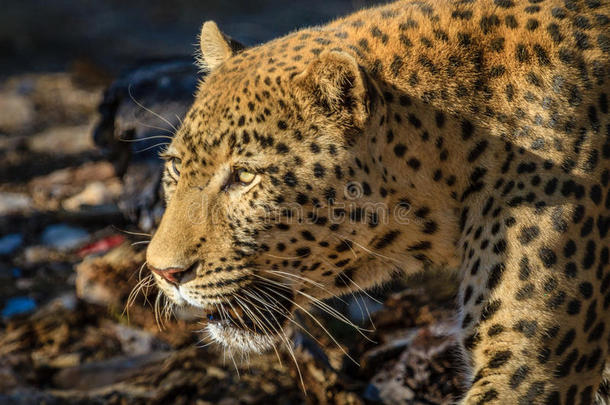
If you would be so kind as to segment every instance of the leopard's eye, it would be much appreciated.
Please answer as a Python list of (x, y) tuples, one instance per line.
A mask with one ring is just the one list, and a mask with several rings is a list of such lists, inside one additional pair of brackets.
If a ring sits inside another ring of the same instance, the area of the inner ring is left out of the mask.
[(245, 185), (251, 184), (254, 179), (255, 179), (256, 175), (255, 173), (248, 171), (244, 169), (238, 169), (236, 172), (236, 180), (240, 182)]
[(172, 175), (176, 177), (180, 177), (181, 161), (179, 158), (171, 158), (170, 161), (170, 170)]

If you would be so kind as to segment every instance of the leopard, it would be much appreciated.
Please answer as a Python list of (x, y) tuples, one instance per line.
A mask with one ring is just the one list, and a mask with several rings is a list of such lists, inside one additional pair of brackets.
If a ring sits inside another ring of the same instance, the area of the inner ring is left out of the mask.
[(333, 311), (324, 300), (375, 287), (402, 276), (438, 270), (454, 273), (459, 281), (455, 330), (463, 355), (466, 389), (461, 404), (577, 404), (606, 403), (610, 333), (610, 4), (604, 0), (404, 0), (362, 10), (320, 26), (306, 28), (246, 49), (208, 20), (201, 28), (197, 61), (207, 74), (200, 83), (193, 103), (162, 157), (166, 209), (147, 249), (146, 261), (165, 300), (173, 306), (194, 306), (202, 315), (208, 337), (231, 351), (262, 352), (287, 343), (286, 330), (296, 325), (295, 313), (318, 307)]

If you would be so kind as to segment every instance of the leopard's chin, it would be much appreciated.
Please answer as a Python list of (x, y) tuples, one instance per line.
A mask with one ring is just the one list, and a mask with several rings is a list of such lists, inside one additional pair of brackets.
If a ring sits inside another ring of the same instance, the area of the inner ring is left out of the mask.
[(253, 330), (246, 329), (235, 325), (230, 321), (226, 320), (217, 322), (209, 322), (205, 329), (210, 340), (230, 350), (245, 353), (263, 353), (273, 348), (280, 339), (276, 334), (263, 333)]
[(240, 352), (251, 352), (262, 353), (275, 347), (286, 334), (284, 329), (290, 322), (294, 308), (293, 294), (289, 292), (268, 290), (264, 292), (268, 300), (251, 301), (238, 298), (238, 294), (234, 297), (228, 298), (223, 304), (216, 304), (209, 308), (205, 316), (207, 323), (205, 330), (210, 340), (226, 348)]

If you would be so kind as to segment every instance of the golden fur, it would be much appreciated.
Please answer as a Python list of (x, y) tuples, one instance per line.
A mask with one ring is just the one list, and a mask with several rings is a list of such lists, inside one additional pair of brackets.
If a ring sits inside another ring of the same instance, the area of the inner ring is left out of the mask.
[[(201, 63), (211, 72), (201, 85), (195, 102), (169, 148), (164, 182), (168, 206), (146, 257), (162, 291), (177, 305), (188, 303), (219, 314), (209, 330), (213, 338), (230, 347), (259, 350), (286, 341), (282, 331), (294, 310), (320, 304), (320, 299), (380, 284), (397, 274), (444, 268), (459, 272), (461, 280), (459, 330), (472, 380), (463, 403), (591, 403), (600, 385), (610, 338), (610, 121), (608, 109), (610, 41), (610, 7), (607, 1), (444, 0), (440, 1), (402, 1), (356, 13), (322, 27), (304, 29), (245, 51), (231, 45), (212, 22), (202, 26)], [(235, 175), (244, 171), (257, 175), (246, 185)]]

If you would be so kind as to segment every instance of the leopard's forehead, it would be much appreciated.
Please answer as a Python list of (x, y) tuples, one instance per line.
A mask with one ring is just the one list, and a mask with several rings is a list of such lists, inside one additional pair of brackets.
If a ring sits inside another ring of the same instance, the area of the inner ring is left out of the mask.
[(199, 87), (193, 108), (223, 114), (231, 110), (240, 110), (244, 113), (259, 113), (257, 107), (270, 108), (276, 106), (283, 107), (292, 100), (288, 100), (291, 79), (304, 70), (309, 63), (321, 54), (323, 50), (342, 51), (347, 50), (345, 44), (339, 44), (345, 33), (337, 29), (318, 30), (310, 28), (237, 53), (226, 60), (206, 77)]
[(301, 155), (310, 153), (312, 139), (318, 137), (321, 131), (315, 123), (305, 118), (301, 101), (291, 90), (291, 80), (307, 67), (306, 57), (297, 57), (300, 52), (309, 52), (311, 59), (319, 52), (300, 48), (297, 44), (306, 41), (295, 34), (283, 39), (246, 50), (230, 58), (206, 77), (200, 84), (195, 100), (171, 146), (184, 157), (183, 162), (186, 166), (195, 166), (203, 173), (213, 169), (214, 162), (237, 160), (247, 160), (255, 164), (269, 162), (269, 156), (273, 156), (275, 163), (297, 153)]

